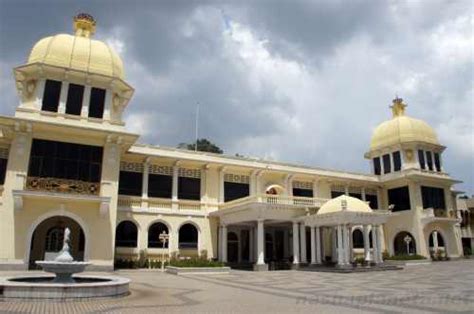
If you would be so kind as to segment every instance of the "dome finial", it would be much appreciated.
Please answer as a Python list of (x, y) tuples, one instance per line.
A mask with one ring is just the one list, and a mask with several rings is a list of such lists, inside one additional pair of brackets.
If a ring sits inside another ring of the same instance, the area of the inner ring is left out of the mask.
[(74, 26), (75, 34), (76, 36), (89, 37), (95, 33), (96, 26), (96, 22), (94, 18), (90, 15), (86, 13), (78, 13), (74, 18)]
[(403, 99), (396, 96), (392, 103), (394, 103), (389, 107), (392, 109), (392, 113), (394, 118), (399, 116), (403, 116), (405, 113), (405, 109), (407, 105), (403, 103)]

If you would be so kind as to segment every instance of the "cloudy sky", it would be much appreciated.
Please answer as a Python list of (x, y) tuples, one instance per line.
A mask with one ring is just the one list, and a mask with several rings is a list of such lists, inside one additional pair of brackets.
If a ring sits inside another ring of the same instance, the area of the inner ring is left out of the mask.
[(391, 117), (389, 106), (396, 93), (406, 101), (408, 114), (426, 121), (437, 130), (440, 142), (448, 147), (444, 155), (445, 168), (453, 176), (465, 182), (457, 188), (474, 194), (473, 30), (472, 25), (473, 4), (470, 0), (446, 1), (341, 1), (335, 0), (309, 1), (271, 0), (261, 1), (44, 1), (0, 0), (0, 93), (2, 98), (0, 114), (12, 114), (17, 104), (11, 68), (24, 62), (33, 44), (42, 37), (58, 33), (72, 33), (72, 17), (79, 12), (88, 12), (98, 20), (96, 38), (110, 43), (124, 59), (127, 80), (137, 89), (126, 113), (128, 129), (142, 134), (141, 142), (171, 146), (194, 140), (194, 123), (196, 103), (200, 103), (200, 137), (210, 138), (229, 154), (239, 153), (244, 155), (336, 169), (367, 172), (370, 168), (363, 156), (368, 149), (372, 131), (381, 122)]

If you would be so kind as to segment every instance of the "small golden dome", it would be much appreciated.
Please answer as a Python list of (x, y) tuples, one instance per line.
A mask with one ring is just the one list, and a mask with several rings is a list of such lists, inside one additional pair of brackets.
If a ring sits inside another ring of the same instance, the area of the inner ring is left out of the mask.
[(124, 79), (124, 73), (122, 60), (120, 58), (111, 47), (101, 41), (91, 39), (90, 36), (94, 34), (96, 22), (89, 14), (80, 13), (74, 19), (75, 35), (61, 34), (44, 38), (37, 42), (34, 46), (28, 58), (28, 64), (37, 63), (68, 68), (68, 69), (103, 75), (117, 78)]
[(392, 145), (411, 142), (422, 142), (436, 145), (440, 145), (435, 131), (425, 122), (421, 120), (405, 116), (405, 108), (406, 106), (401, 98), (395, 98), (392, 106), (393, 118), (380, 124), (380, 125), (376, 127), (372, 135), (370, 146), (371, 151)]
[(328, 201), (320, 207), (316, 215), (323, 214), (333, 213), (345, 211), (352, 212), (361, 212), (368, 213), (373, 212), (369, 205), (365, 202), (359, 199), (350, 196), (344, 195), (335, 198)]

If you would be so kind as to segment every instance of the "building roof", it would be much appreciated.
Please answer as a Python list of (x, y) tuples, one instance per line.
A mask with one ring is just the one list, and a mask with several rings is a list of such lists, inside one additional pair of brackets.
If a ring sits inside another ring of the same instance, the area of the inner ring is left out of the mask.
[(393, 145), (412, 142), (422, 142), (436, 145), (440, 145), (436, 134), (432, 127), (425, 122), (405, 115), (405, 108), (406, 106), (401, 98), (395, 98), (392, 107), (393, 114), (393, 118), (380, 124), (380, 125), (376, 127), (372, 135), (370, 146), (370, 150), (374, 150)]
[(95, 22), (93, 18), (86, 14), (79, 14), (74, 18), (75, 35), (62, 34), (46, 37), (38, 41), (33, 47), (29, 56), (27, 64), (37, 63), (41, 63), (49, 65), (69, 68), (71, 70), (85, 71), (94, 74), (106, 75), (115, 78), (124, 79), (124, 72), (122, 60), (120, 58), (112, 48), (102, 41), (94, 40), (90, 38), (93, 34), (95, 30)]
[(372, 213), (372, 210), (369, 205), (365, 202), (359, 199), (350, 196), (344, 195), (335, 198), (328, 201), (318, 210), (317, 215), (333, 213), (346, 211), (347, 212)]

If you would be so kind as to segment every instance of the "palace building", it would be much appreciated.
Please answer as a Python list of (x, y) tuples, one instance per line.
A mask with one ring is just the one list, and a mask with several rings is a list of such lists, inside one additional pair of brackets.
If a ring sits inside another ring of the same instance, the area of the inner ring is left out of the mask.
[[(418, 254), (427, 257), (440, 253), (455, 259), (463, 254), (462, 235), (472, 236), (472, 232), (462, 232), (461, 219), (456, 206), (456, 192), (452, 186), (459, 182), (449, 176), (443, 164), (444, 146), (439, 142), (435, 131), (426, 122), (407, 116), (402, 99), (392, 100), (392, 118), (376, 127), (365, 157), (371, 166), (371, 173), (351, 173), (250, 158), (245, 158), (140, 144), (139, 135), (128, 132), (122, 116), (135, 91), (126, 80), (123, 62), (110, 46), (93, 38), (97, 23), (89, 14), (79, 14), (74, 19), (75, 34), (60, 34), (43, 38), (34, 45), (25, 64), (14, 68), (14, 77), (20, 100), (14, 116), (0, 116), (0, 269), (33, 269), (37, 260), (54, 258), (61, 248), (64, 227), (70, 227), (74, 259), (91, 261), (96, 269), (111, 270), (118, 259), (160, 259), (162, 255), (179, 257), (196, 256), (221, 260), (232, 265), (252, 265), (257, 270), (263, 270), (329, 262), (345, 267), (359, 256), (376, 263), (383, 263), (382, 254)], [(158, 238), (163, 231), (170, 235), (164, 247)]]

